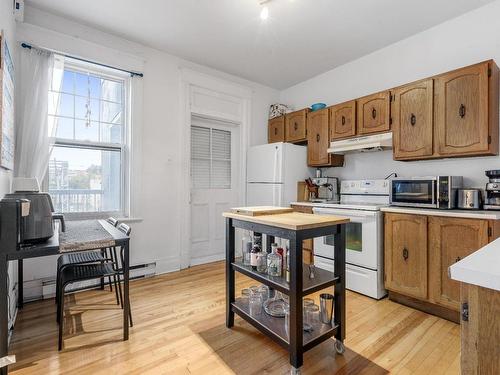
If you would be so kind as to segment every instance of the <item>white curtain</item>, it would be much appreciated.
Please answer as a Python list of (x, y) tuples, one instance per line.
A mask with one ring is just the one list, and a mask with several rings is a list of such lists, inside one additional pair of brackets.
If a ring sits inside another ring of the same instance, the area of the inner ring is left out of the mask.
[(35, 48), (27, 49), (22, 47), (18, 74), (17, 97), (18, 109), (17, 113), (15, 163), (14, 173), (15, 177), (36, 177), (41, 184), (46, 174), (51, 151), (51, 138), (56, 136), (57, 122), (52, 118), (49, 122), (48, 113), (50, 107), (51, 113), (56, 113), (59, 102), (59, 93), (49, 95), (49, 90), (60, 91), (63, 77), (64, 59), (50, 52), (39, 50)]

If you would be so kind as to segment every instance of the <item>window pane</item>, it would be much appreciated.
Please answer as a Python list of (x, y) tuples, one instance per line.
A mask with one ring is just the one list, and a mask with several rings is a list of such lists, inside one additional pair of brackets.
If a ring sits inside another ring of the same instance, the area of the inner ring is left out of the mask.
[(52, 196), (55, 212), (82, 212), (121, 211), (121, 159), (119, 151), (107, 151), (54, 146), (49, 163), (49, 192)]
[(93, 98), (100, 98), (101, 92), (101, 79), (98, 77), (90, 74), (80, 73), (76, 72), (75, 75), (75, 91), (76, 95), (87, 97), (89, 96)]
[(99, 141), (99, 122), (92, 121), (88, 124), (86, 120), (75, 120), (75, 139), (83, 141)]
[[(74, 138), (73, 129), (73, 119), (55, 117), (54, 119), (56, 128), (57, 129), (56, 134), (56, 138), (72, 139)], [(49, 116), (49, 124), (51, 120), (52, 121), (53, 116)]]
[(101, 99), (103, 100), (110, 101), (118, 103), (122, 103), (122, 92), (123, 84), (113, 81), (103, 79), (101, 82)]
[(212, 160), (212, 169), (211, 178), (212, 188), (217, 189), (231, 189), (231, 162), (224, 160)]
[(231, 156), (231, 132), (217, 129), (212, 129), (212, 158), (217, 159), (221, 159), (230, 160)]
[(100, 106), (101, 114), (101, 121), (104, 122), (118, 124), (122, 124), (122, 106), (123, 105), (104, 101), (101, 101), (101, 108)]
[(202, 127), (192, 126), (191, 137), (191, 153), (192, 158), (201, 158), (210, 159), (210, 129)]
[(59, 115), (62, 116), (70, 117), (74, 117), (74, 97), (73, 95), (65, 94), (61, 94), (60, 98), (60, 102), (58, 112)]
[(102, 142), (111, 143), (122, 143), (122, 125), (109, 124), (105, 123), (101, 123), (100, 125), (101, 129), (101, 137), (100, 141)]
[(62, 87), (62, 92), (73, 94), (74, 92), (74, 85), (75, 73), (70, 71), (65, 70), (67, 71), (64, 71)]
[(99, 121), (99, 101), (95, 99), (89, 99), (85, 97), (75, 97), (75, 118), (84, 119), (88, 118), (93, 121)]

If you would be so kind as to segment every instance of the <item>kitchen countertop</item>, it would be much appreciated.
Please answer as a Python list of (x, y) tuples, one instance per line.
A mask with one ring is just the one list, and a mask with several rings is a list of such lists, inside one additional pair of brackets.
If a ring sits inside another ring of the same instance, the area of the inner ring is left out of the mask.
[(454, 280), (500, 291), (500, 239), (497, 239), (470, 255), (450, 266), (449, 271), (450, 277)]
[(500, 220), (500, 211), (476, 210), (465, 210), (453, 209), (449, 210), (437, 209), (430, 209), (418, 208), (404, 207), (390, 206), (381, 208), (381, 211), (386, 212), (423, 215), (434, 216), (454, 217), (461, 218), (486, 219), (493, 220)]

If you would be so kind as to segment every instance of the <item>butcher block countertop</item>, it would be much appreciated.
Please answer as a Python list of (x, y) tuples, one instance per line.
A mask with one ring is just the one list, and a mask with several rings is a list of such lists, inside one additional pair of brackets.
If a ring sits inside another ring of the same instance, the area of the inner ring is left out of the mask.
[(267, 225), (275, 227), (293, 230), (299, 230), (310, 229), (329, 226), (348, 223), (349, 219), (345, 217), (329, 215), (325, 215), (307, 214), (298, 212), (294, 212), (279, 214), (252, 216), (244, 215), (231, 212), (224, 212), (223, 216), (227, 218)]

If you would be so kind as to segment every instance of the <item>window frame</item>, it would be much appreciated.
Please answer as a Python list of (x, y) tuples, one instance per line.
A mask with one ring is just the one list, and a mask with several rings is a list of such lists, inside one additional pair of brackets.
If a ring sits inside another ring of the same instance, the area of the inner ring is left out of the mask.
[[(80, 61), (65, 57), (64, 60), (64, 70), (68, 69), (75, 72), (93, 74), (103, 78), (118, 82), (123, 82), (122, 102), (123, 106), (123, 118), (122, 139), (121, 143), (112, 143), (93, 141), (86, 141), (54, 137), (50, 139), (50, 143), (51, 147), (66, 147), (76, 149), (86, 149), (104, 151), (120, 151), (120, 210), (116, 211), (72, 212), (62, 212), (68, 220), (101, 219), (111, 216), (128, 218), (130, 214), (130, 173), (131, 133), (132, 129), (131, 118), (131, 78), (130, 74), (110, 68), (104, 67), (94, 64)], [(44, 190), (49, 191), (49, 169), (47, 165), (47, 171), (43, 182)], [(60, 93), (66, 93), (61, 90)], [(72, 118), (75, 119), (75, 113)]]

